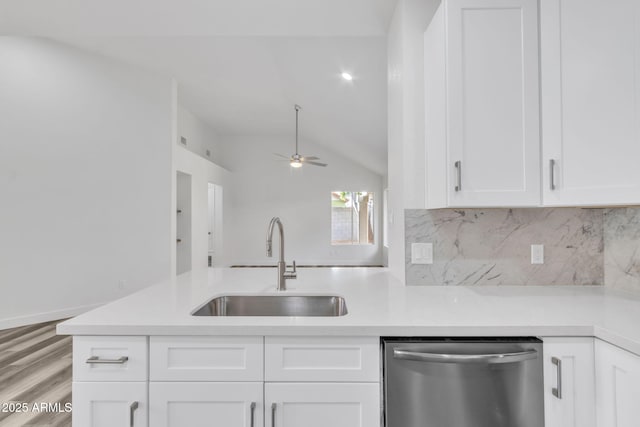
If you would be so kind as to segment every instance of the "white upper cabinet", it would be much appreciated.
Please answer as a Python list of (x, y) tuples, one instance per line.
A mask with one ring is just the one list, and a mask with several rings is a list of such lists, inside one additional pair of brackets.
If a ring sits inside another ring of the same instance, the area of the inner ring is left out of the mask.
[(536, 0), (444, 0), (425, 34), (425, 73), (427, 184), (427, 208), (463, 207), (540, 206), (540, 165), (538, 43), (538, 9)]
[(545, 205), (612, 205), (640, 203), (640, 102), (640, 3), (636, 0), (541, 0), (541, 56), (543, 167), (543, 192)]
[(636, 0), (540, 0), (539, 26), (537, 2), (533, 0), (443, 0), (425, 34), (425, 122), (427, 181), (426, 207), (610, 206), (640, 204), (640, 54), (640, 3)]

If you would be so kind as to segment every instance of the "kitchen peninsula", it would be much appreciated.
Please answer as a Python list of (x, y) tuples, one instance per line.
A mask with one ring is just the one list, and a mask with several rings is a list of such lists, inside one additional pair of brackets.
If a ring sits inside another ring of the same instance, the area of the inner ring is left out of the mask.
[[(203, 269), (184, 274), (67, 321), (58, 327), (58, 333), (74, 335), (74, 388), (84, 401), (74, 401), (74, 418), (90, 417), (89, 407), (96, 408), (117, 396), (124, 408), (120, 413), (135, 419), (135, 426), (177, 425), (175, 419), (190, 422), (196, 403), (204, 398), (243, 403), (228, 408), (229, 420), (237, 419), (237, 426), (270, 425), (266, 419), (288, 427), (285, 406), (291, 410), (293, 403), (323, 401), (329, 414), (333, 408), (352, 425), (377, 425), (381, 410), (379, 341), (381, 336), (442, 337), (539, 337), (544, 343), (546, 423), (552, 427), (561, 413), (590, 419), (586, 425), (595, 425), (594, 399), (614, 399), (615, 393), (600, 395), (599, 390), (626, 385), (630, 399), (640, 388), (635, 379), (640, 372), (640, 294), (599, 287), (540, 286), (498, 287), (410, 287), (395, 281), (385, 269), (345, 268), (303, 270), (284, 295), (337, 295), (345, 298), (348, 314), (336, 317), (225, 317), (191, 316), (192, 312), (218, 295), (275, 294), (275, 269)], [(566, 361), (562, 375), (565, 392), (564, 401), (551, 396), (557, 374), (551, 358)], [(608, 380), (607, 372), (622, 363), (630, 381)], [(615, 411), (616, 402), (599, 402), (599, 416), (626, 416)], [(126, 359), (122, 364), (86, 364), (91, 356), (114, 361)], [(340, 400), (354, 404), (360, 411), (341, 410)], [(327, 418), (319, 417), (317, 423), (327, 422)]]

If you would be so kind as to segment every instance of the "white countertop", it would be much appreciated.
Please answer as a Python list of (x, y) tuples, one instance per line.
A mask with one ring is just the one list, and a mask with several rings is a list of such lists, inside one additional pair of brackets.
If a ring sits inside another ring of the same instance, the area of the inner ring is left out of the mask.
[(298, 280), (287, 280), (288, 294), (332, 294), (344, 296), (349, 314), (341, 317), (198, 317), (189, 315), (192, 311), (219, 294), (275, 293), (276, 270), (268, 268), (236, 269), (213, 269), (209, 268), (184, 274), (172, 280), (153, 286), (69, 320), (58, 326), (58, 333), (74, 335), (339, 335), (386, 336), (594, 336), (640, 355), (640, 293), (625, 292), (601, 287), (515, 286), (450, 287), (440, 286), (405, 286), (390, 276), (385, 268), (323, 268), (298, 270)]

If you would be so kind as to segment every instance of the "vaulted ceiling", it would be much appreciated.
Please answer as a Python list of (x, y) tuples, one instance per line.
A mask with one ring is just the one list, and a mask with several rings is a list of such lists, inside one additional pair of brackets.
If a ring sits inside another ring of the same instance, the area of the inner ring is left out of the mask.
[[(386, 34), (397, 0), (110, 0), (4, 0), (0, 5), (0, 28), (3, 34), (34, 35), (45, 36), (158, 72), (172, 75), (178, 80), (181, 103), (221, 134), (293, 135), (294, 103), (304, 106), (300, 121), (300, 137), (326, 146), (381, 174), (386, 174), (386, 107)], [(339, 76), (345, 70), (355, 77), (348, 83)]]

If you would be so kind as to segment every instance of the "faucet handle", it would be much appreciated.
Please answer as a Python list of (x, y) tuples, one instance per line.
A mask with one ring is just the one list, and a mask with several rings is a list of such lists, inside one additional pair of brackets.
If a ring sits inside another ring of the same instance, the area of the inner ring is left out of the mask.
[(296, 265), (295, 261), (293, 261), (292, 270), (290, 271), (285, 271), (284, 276), (287, 279), (295, 279), (297, 278)]

